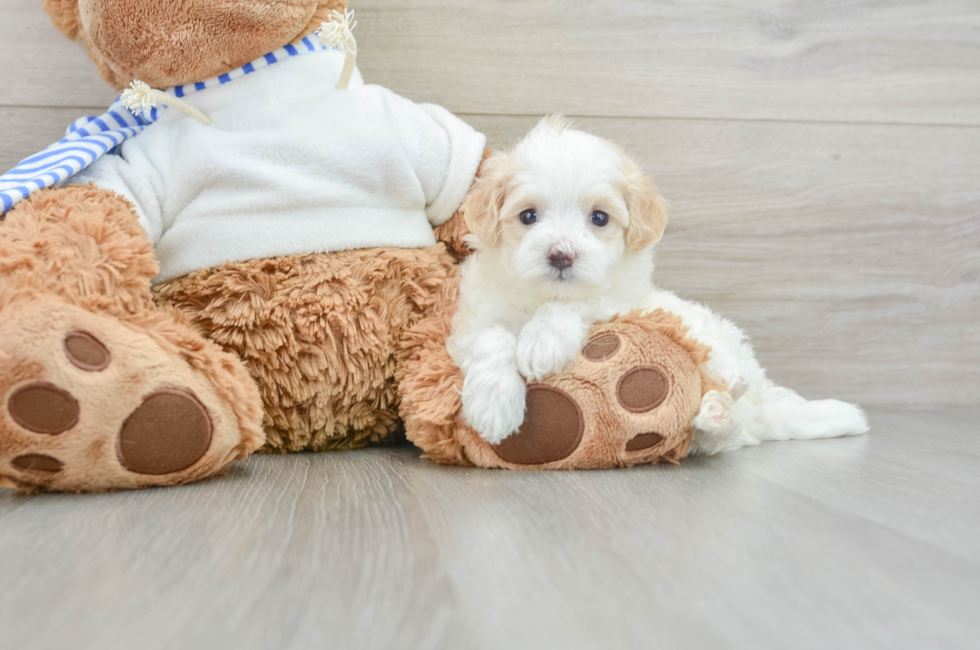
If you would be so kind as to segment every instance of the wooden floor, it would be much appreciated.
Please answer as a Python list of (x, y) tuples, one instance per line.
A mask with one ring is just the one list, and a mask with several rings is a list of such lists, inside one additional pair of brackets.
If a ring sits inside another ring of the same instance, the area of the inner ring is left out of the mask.
[(132, 649), (440, 648), (975, 648), (980, 629), (980, 455), (980, 410), (904, 411), (878, 409), (871, 412), (874, 436), (806, 443), (778, 443), (672, 465), (606, 472), (518, 473), (441, 467), (421, 460), (412, 448), (254, 458), (223, 480), (175, 489), (92, 496), (0, 496), (0, 648)]

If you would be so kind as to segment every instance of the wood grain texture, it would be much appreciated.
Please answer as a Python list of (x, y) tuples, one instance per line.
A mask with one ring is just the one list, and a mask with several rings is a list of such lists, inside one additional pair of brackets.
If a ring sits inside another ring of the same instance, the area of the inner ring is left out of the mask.
[(184, 488), (92, 496), (16, 497), (0, 491), (0, 627), (6, 648), (271, 648), (647, 648), (651, 647), (866, 648), (972, 648), (980, 628), (980, 529), (975, 410), (941, 412), (874, 411), (872, 436), (802, 443), (777, 443), (670, 466), (576, 473), (516, 473), (434, 466), (409, 448), (252, 459), (224, 479)]
[[(559, 111), (580, 115), (980, 124), (980, 15), (973, 0), (910, 1), (886, 3), (870, 0), (842, 3), (755, 0), (688, 2), (538, 0), (517, 2), (460, 0), (350, 0), (359, 17), (360, 63), (366, 78), (420, 101), (434, 101), (460, 113), (535, 114)], [(4, 105), (104, 105), (113, 93), (102, 83), (78, 45), (69, 44), (51, 27), (36, 0), (1, 0), (0, 54), (5, 86)]]
[[(980, 169), (980, 129), (884, 125), (848, 125), (607, 118), (581, 118), (580, 126), (624, 144), (654, 176), (670, 204), (671, 221), (659, 249), (657, 281), (686, 297), (704, 302), (746, 328), (772, 378), (813, 398), (836, 397), (867, 403), (901, 404), (976, 403), (980, 388)], [(21, 150), (0, 162), (9, 164), (60, 136), (60, 126), (75, 117), (68, 109), (0, 109), (0, 124)], [(506, 147), (533, 126), (534, 118), (475, 115), (464, 117), (488, 135), (492, 146)]]
[(0, 97), (0, 106), (49, 106), (60, 107), (101, 106), (103, 112), (117, 95), (102, 79), (89, 59), (82, 45), (69, 41), (58, 32), (42, 9), (39, 0), (0, 0), (0, 77), (4, 90)]
[(350, 5), (360, 9), (362, 65), (367, 78), (418, 100), (433, 101), (460, 113), (537, 114), (560, 111), (580, 115), (971, 124), (980, 124), (980, 15), (973, 0), (881, 2), (869, 0), (842, 3), (741, 0), (708, 2), (620, 0), (614, 2), (549, 0), (515, 2), (459, 0), (359, 0)]
[[(773, 379), (813, 397), (839, 397), (871, 403), (977, 403), (980, 392), (980, 172), (980, 130), (934, 127), (582, 118), (579, 126), (624, 144), (653, 176), (669, 204), (670, 220), (658, 254), (657, 282), (685, 297), (703, 302), (740, 324), (755, 341), (758, 354)], [(534, 119), (471, 115), (468, 120), (487, 133), (493, 146), (509, 145), (534, 124)]]
[(73, 108), (43, 107), (0, 107), (0, 132), (4, 135), (0, 148), (0, 169), (7, 171), (23, 159), (37, 152), (65, 136), (67, 126), (82, 115), (99, 115), (105, 112), (105, 107)]

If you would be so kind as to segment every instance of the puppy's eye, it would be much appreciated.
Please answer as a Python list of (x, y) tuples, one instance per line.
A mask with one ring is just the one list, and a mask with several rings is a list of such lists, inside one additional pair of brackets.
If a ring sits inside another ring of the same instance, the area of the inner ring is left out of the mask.
[(607, 225), (609, 221), (609, 215), (603, 211), (595, 210), (591, 215), (590, 221), (594, 225), (598, 227), (603, 227)]
[(520, 219), (523, 225), (531, 225), (537, 222), (538, 216), (536, 210), (528, 209), (520, 213)]

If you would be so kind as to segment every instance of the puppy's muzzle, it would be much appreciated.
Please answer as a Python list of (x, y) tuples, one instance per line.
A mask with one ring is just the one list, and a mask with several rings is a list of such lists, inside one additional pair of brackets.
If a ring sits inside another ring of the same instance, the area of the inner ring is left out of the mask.
[(549, 264), (554, 268), (560, 270), (565, 270), (572, 266), (575, 258), (573, 254), (561, 250), (557, 248), (553, 248), (549, 251), (548, 256)]

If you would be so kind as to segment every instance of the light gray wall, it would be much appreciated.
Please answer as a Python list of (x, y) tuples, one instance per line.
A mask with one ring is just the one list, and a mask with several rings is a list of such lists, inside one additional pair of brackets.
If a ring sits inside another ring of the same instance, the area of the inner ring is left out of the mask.
[[(514, 142), (542, 113), (565, 112), (586, 128), (624, 143), (654, 176), (671, 205), (671, 222), (659, 252), (659, 282), (732, 317), (748, 331), (772, 377), (812, 397), (836, 397), (881, 404), (977, 404), (980, 382), (980, 10), (972, 0), (823, 3), (707, 0), (699, 3), (642, 1), (350, 0), (357, 13), (361, 68), (367, 81), (386, 85), (415, 100), (441, 103), (487, 132), (494, 147)], [(116, 95), (99, 78), (79, 45), (61, 39), (35, 0), (0, 0), (0, 134), (0, 167), (5, 169), (56, 139), (76, 116), (102, 111)]]

